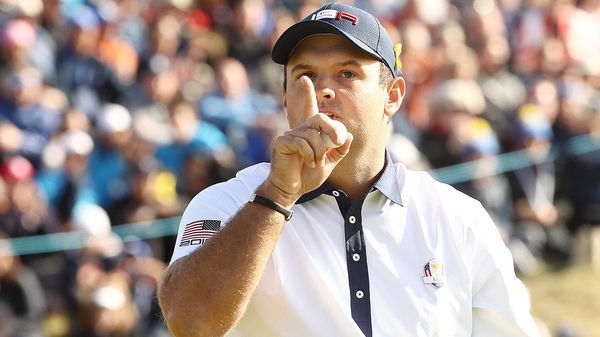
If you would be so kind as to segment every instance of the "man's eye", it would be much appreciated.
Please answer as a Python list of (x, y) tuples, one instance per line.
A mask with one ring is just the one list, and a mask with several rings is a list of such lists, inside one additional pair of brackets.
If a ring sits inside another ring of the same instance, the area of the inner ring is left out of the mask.
[(356, 74), (354, 72), (348, 71), (344, 71), (342, 72), (341, 73), (341, 77), (344, 78), (348, 79), (356, 77)]

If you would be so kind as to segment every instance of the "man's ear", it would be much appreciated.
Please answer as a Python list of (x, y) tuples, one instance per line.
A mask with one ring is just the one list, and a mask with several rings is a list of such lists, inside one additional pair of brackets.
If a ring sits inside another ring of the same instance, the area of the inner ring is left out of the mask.
[(403, 100), (405, 93), (405, 80), (401, 77), (396, 77), (388, 84), (387, 91), (387, 98), (385, 106), (385, 113), (388, 117), (392, 117), (399, 109)]

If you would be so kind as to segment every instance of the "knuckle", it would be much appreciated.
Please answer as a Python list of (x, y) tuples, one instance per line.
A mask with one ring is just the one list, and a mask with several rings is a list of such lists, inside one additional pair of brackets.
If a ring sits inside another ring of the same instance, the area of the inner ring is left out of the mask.
[(306, 131), (308, 137), (312, 138), (316, 138), (320, 137), (319, 131), (316, 129), (311, 128)]
[(300, 149), (304, 149), (309, 146), (308, 145), (307, 141), (305, 139), (298, 137), (294, 137), (292, 140), (293, 144)]
[(320, 113), (314, 116), (314, 118), (320, 122), (324, 122), (328, 119), (330, 118), (328, 117), (324, 114), (322, 113)]
[(276, 138), (274, 143), (276, 144), (274, 145), (281, 144), (289, 142), (292, 137), (289, 135), (285, 134)]

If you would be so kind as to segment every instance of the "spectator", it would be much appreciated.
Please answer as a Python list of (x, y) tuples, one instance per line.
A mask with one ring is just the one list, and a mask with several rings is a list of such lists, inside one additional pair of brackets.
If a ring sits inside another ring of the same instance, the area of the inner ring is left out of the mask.
[(32, 48), (36, 40), (36, 32), (33, 26), (28, 21), (21, 19), (15, 19), (9, 21), (1, 31), (0, 34), (0, 44), (2, 52), (2, 58), (8, 69), (15, 71), (31, 65)]
[(516, 70), (520, 75), (528, 80), (533, 75), (540, 70), (542, 64), (541, 59), (545, 41), (550, 33), (548, 27), (547, 21), (548, 17), (551, 13), (549, 9), (550, 2), (542, 1), (538, 2), (534, 1), (526, 1), (523, 6), (515, 18), (514, 27), (511, 32), (511, 38), (514, 46), (513, 54), (514, 58), (513, 62)]
[(172, 142), (159, 146), (156, 153), (156, 157), (164, 166), (170, 170), (178, 177), (182, 177), (184, 160), (193, 153), (202, 153), (211, 154), (222, 151), (225, 152), (231, 151), (228, 144), (228, 140), (218, 127), (208, 122), (200, 120), (198, 115), (195, 110), (193, 105), (184, 101), (174, 103), (169, 110), (169, 119)]
[(204, 153), (196, 153), (192, 152), (186, 156), (183, 167), (182, 183), (180, 185), (181, 191), (183, 195), (187, 200), (191, 200), (197, 193), (210, 186), (232, 177), (235, 168), (230, 158), (226, 158)]
[(460, 162), (460, 156), (456, 147), (456, 142), (452, 141), (453, 137), (457, 136), (461, 125), (468, 125), (468, 121), (476, 115), (483, 113), (485, 106), (485, 102), (482, 91), (475, 81), (462, 79), (454, 79), (443, 82), (436, 88), (430, 100), (432, 115), (432, 119), (430, 127), (423, 135), (419, 148), (425, 155), (433, 167), (436, 168), (451, 165)]
[(568, 220), (569, 231), (574, 235), (573, 252), (573, 263), (596, 266), (600, 265), (600, 260), (595, 252), (600, 251), (599, 244), (600, 233), (597, 228), (600, 223), (600, 151), (596, 148), (590, 152), (578, 156), (576, 149), (591, 143), (594, 138), (588, 139), (584, 136), (591, 132), (595, 134), (600, 130), (599, 125), (600, 115), (597, 108), (593, 106), (594, 98), (594, 90), (585, 82), (581, 73), (575, 69), (571, 68), (564, 72), (559, 87), (560, 96), (559, 103), (560, 107), (555, 126), (557, 142), (562, 151), (562, 157), (560, 161), (562, 176), (558, 179), (564, 186), (562, 190), (566, 199), (570, 201), (573, 208), (572, 215)]
[(274, 20), (271, 8), (265, 0), (242, 0), (234, 3), (232, 7), (232, 20), (226, 27), (227, 33), (229, 40), (229, 56), (238, 60), (243, 64), (245, 68), (251, 70), (256, 69), (261, 60), (269, 55), (270, 50), (267, 49), (270, 33), (274, 27)]
[(556, 82), (548, 77), (540, 77), (533, 82), (527, 96), (526, 103), (530, 103), (538, 107), (546, 116), (552, 125), (555, 125), (559, 110), (559, 94)]
[[(14, 331), (15, 335), (9, 333), (7, 336), (42, 337), (41, 324), (44, 312), (46, 306), (44, 293), (41, 287), (39, 280), (33, 270), (22, 264), (18, 256), (14, 256), (11, 248), (4, 243), (0, 243), (0, 305), (4, 304), (8, 306), (7, 310), (12, 313), (15, 320), (12, 330), (10, 328), (11, 323), (10, 315), (5, 319), (4, 314), (2, 326), (6, 323), (9, 327), (8, 329)], [(0, 232), (0, 239), (7, 238), (6, 234)], [(4, 329), (0, 327), (0, 335)]]
[(97, 136), (94, 150), (90, 156), (89, 163), (90, 173), (90, 188), (84, 198), (88, 202), (99, 205), (102, 207), (110, 208), (112, 203), (126, 195), (128, 191), (127, 178), (127, 162), (123, 153), (124, 148), (128, 146), (133, 136), (131, 128), (131, 117), (129, 111), (123, 106), (116, 104), (105, 104), (99, 112), (96, 121)]
[(124, 248), (124, 256), (119, 265), (117, 270), (122, 271), (127, 275), (132, 298), (140, 318), (136, 323), (134, 330), (137, 335), (148, 336), (155, 331), (160, 331), (167, 332), (160, 317), (160, 310), (154, 298), (156, 297), (156, 290), (162, 273), (166, 267), (165, 263), (155, 257), (157, 254), (152, 249), (148, 243), (140, 240), (127, 243)]
[(477, 78), (477, 81), (481, 88), (486, 99), (486, 110), (484, 114), (486, 119), (490, 121), (493, 128), (501, 137), (505, 137), (511, 122), (511, 118), (519, 107), (524, 102), (526, 95), (526, 89), (520, 78), (511, 72), (508, 67), (508, 63), (510, 55), (510, 48), (507, 40), (502, 36), (495, 36), (486, 40), (478, 53), (481, 72)]
[(426, 97), (430, 94), (432, 90), (431, 86), (434, 82), (434, 75), (439, 63), (436, 53), (432, 53), (432, 39), (431, 34), (424, 23), (414, 20), (407, 20), (402, 26), (402, 56), (403, 64), (407, 64), (402, 70), (408, 80), (407, 83), (407, 92), (412, 92), (412, 94), (406, 98), (406, 113), (409, 122), (421, 131), (426, 129), (430, 126), (431, 118), (429, 109)]
[(173, 173), (160, 169), (157, 162), (152, 160), (147, 160), (141, 162), (134, 167), (129, 169), (128, 185), (130, 186), (129, 193), (121, 199), (115, 201), (111, 208), (111, 223), (118, 224), (144, 222), (149, 222), (157, 219), (175, 216), (181, 211), (181, 207), (179, 198), (177, 194), (176, 187), (177, 180)]
[(118, 83), (122, 86), (130, 85), (134, 81), (139, 61), (137, 51), (128, 43), (120, 38), (119, 34), (118, 7), (110, 7), (110, 2), (104, 2), (99, 9), (100, 19), (98, 49), (96, 53), (100, 61), (111, 69), (115, 76)]
[(101, 8), (112, 14), (114, 20), (116, 25), (116, 35), (123, 39), (126, 43), (133, 47), (138, 55), (142, 55), (148, 48), (148, 42), (149, 33), (148, 20), (145, 20), (143, 13), (146, 8), (150, 6), (148, 3), (143, 3), (133, 0), (123, 0), (121, 1), (114, 1), (106, 2), (100, 4)]
[(509, 239), (513, 232), (512, 201), (510, 185), (506, 177), (497, 173), (499, 163), (496, 157), (500, 151), (499, 139), (488, 122), (480, 117), (475, 117), (466, 124), (464, 133), (458, 141), (462, 160), (466, 162), (472, 161), (473, 169), (470, 173), (470, 179), (455, 186), (460, 190), (481, 202), (497, 226), (505, 242), (508, 243)]
[[(531, 162), (531, 165), (520, 168), (511, 173), (514, 205), (515, 225), (514, 237), (525, 244), (534, 257), (541, 259), (547, 256), (549, 249), (562, 255), (563, 260), (569, 254), (570, 246), (569, 238), (564, 225), (564, 219), (559, 218), (560, 213), (555, 203), (556, 199), (556, 171), (555, 164), (547, 159), (550, 149), (550, 143), (552, 139), (552, 130), (548, 119), (538, 107), (531, 105), (525, 105), (520, 108), (513, 125), (513, 139), (516, 149), (522, 149)], [(522, 273), (535, 273), (536, 269), (530, 270), (522, 268)]]
[(200, 114), (203, 120), (216, 125), (226, 133), (230, 140), (231, 146), (240, 159), (242, 165), (259, 162), (269, 157), (269, 146), (272, 136), (269, 131), (276, 108), (275, 99), (259, 93), (251, 89), (246, 69), (242, 63), (232, 57), (221, 61), (217, 67), (217, 87), (213, 92), (209, 93), (199, 101), (198, 105)]
[(564, 182), (564, 192), (567, 198), (573, 203), (573, 215), (569, 222), (569, 228), (573, 234), (586, 224), (600, 224), (600, 151), (596, 150), (585, 155), (579, 155), (571, 152), (573, 148), (568, 141), (573, 137), (587, 134), (591, 132), (597, 132), (599, 113), (590, 106), (592, 89), (581, 80), (578, 72), (572, 69), (564, 72), (560, 86), (560, 95), (559, 102), (560, 108), (554, 128), (557, 142), (565, 152), (561, 162), (563, 175), (560, 180)]
[[(47, 147), (47, 166), (36, 178), (39, 186), (49, 204), (53, 207), (54, 211), (63, 227), (64, 228), (71, 219), (73, 209), (78, 202), (83, 198), (82, 194), (85, 188), (89, 186), (90, 182), (89, 169), (88, 165), (89, 161), (89, 157), (94, 147), (93, 139), (85, 132), (78, 130), (70, 130), (57, 137), (52, 144)], [(51, 170), (49, 166), (54, 167)]]
[(63, 41), (58, 41), (52, 36), (48, 26), (44, 24), (43, 19), (44, 19), (43, 15), (45, 7), (50, 7), (47, 0), (45, 5), (39, 0), (33, 0), (29, 3), (37, 3), (37, 6), (32, 4), (32, 10), (27, 15), (26, 20), (31, 24), (35, 31), (36, 38), (34, 43), (31, 48), (30, 57), (31, 65), (40, 71), (43, 76), (45, 83), (55, 85), (56, 81), (56, 57), (58, 45)]
[(94, 337), (123, 337), (132, 335), (139, 314), (132, 300), (126, 274), (118, 271), (104, 271), (100, 269), (92, 270), (97, 267), (92, 264), (83, 264), (77, 272), (81, 278), (89, 277), (88, 281), (80, 283), (77, 289), (77, 293), (81, 308), (80, 317), (81, 317), (79, 335)]
[(2, 58), (6, 58), (7, 66), (13, 70), (30, 66), (36, 68), (43, 76), (45, 83), (50, 84), (55, 83), (56, 77), (56, 70), (55, 66), (57, 42), (50, 34), (42, 22), (43, 21), (44, 5), (41, 0), (24, 0), (26, 1), (15, 2), (16, 8), (13, 9), (20, 14), (8, 21), (2, 33), (2, 45), (3, 49)]
[(181, 88), (180, 93), (183, 99), (189, 102), (196, 102), (211, 89), (215, 79), (214, 69), (208, 64), (215, 64), (217, 60), (226, 57), (227, 52), (225, 39), (222, 35), (210, 30), (192, 30), (184, 52), (176, 58), (173, 64), (173, 68), (177, 75), (181, 83)]
[(171, 138), (169, 127), (169, 107), (179, 100), (181, 96), (181, 81), (170, 60), (162, 56), (158, 55), (153, 57), (150, 63), (143, 66), (140, 70), (140, 86), (132, 89), (132, 99), (127, 101), (126, 105), (132, 109), (134, 122), (132, 126), (136, 129), (138, 134), (144, 139), (154, 144), (163, 144), (169, 142)]
[(0, 104), (0, 119), (13, 124), (19, 129), (22, 135), (22, 142), (18, 151), (32, 161), (35, 166), (39, 166), (42, 152), (51, 138), (61, 125), (63, 110), (66, 106), (66, 98), (61, 92), (50, 89), (43, 84), (41, 74), (34, 68), (26, 67), (11, 73), (4, 79), (3, 88), (4, 97)]
[(58, 53), (58, 60), (57, 81), (58, 85), (68, 96), (72, 105), (85, 111), (87, 115), (93, 117), (103, 102), (118, 102), (121, 97), (119, 81), (109, 67), (100, 60), (98, 51), (101, 35), (100, 18), (95, 8), (85, 5), (72, 5), (67, 14), (70, 25), (69, 38), (66, 45), (61, 48)]
[(25, 158), (21, 156), (11, 156), (4, 159), (0, 164), (0, 180), (4, 186), (3, 200), (0, 204), (0, 231), (5, 233), (10, 237), (17, 237), (56, 232), (58, 229), (58, 225), (53, 215), (48, 209), (47, 205), (44, 200), (40, 197), (35, 183), (32, 179), (35, 171), (32, 164)]

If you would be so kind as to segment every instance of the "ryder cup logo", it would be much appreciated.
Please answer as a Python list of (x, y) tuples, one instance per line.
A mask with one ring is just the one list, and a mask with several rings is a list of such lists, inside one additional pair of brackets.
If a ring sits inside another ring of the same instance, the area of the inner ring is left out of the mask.
[(351, 21), (353, 25), (357, 25), (359, 20), (357, 16), (351, 14), (343, 11), (339, 11), (331, 9), (326, 9), (312, 15), (311, 20), (335, 19), (340, 20), (344, 19)]
[(436, 288), (440, 288), (444, 285), (445, 281), (445, 271), (442, 263), (438, 258), (433, 258), (426, 263), (424, 267), (424, 273), (423, 280), (425, 284), (429, 284)]
[(337, 10), (327, 9), (328, 10), (323, 10), (313, 15), (311, 19), (314, 20), (332, 19), (336, 18), (338, 10), (337, 12)]

